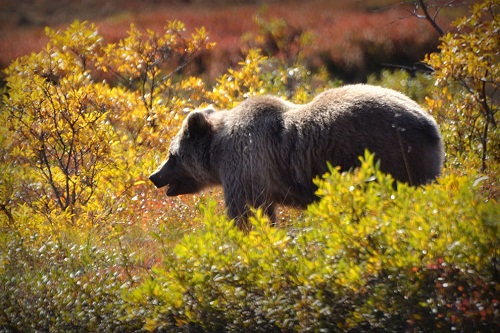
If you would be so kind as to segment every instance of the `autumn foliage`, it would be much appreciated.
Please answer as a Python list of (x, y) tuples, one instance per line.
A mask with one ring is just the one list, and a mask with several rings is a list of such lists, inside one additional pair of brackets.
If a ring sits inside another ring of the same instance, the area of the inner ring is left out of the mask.
[[(210, 85), (188, 68), (199, 53), (216, 48), (203, 27), (189, 31), (180, 21), (169, 21), (162, 34), (130, 26), (127, 37), (108, 44), (92, 23), (76, 21), (63, 31), (45, 30), (50, 42), (40, 52), (20, 57), (6, 69), (0, 123), (0, 332), (298, 332), (491, 331), (500, 325), (499, 272), (499, 210), (498, 73), (498, 3), (488, 0), (472, 8), (469, 16), (455, 22), (455, 30), (441, 38), (440, 52), (427, 55), (425, 61), (434, 68), (433, 76), (384, 71), (369, 81), (401, 90), (427, 106), (438, 121), (445, 139), (447, 159), (443, 175), (433, 184), (415, 188), (399, 183), (396, 189), (390, 176), (380, 173), (375, 157), (366, 151), (360, 169), (345, 174), (332, 167), (326, 175), (315, 180), (321, 200), (302, 212), (284, 210), (281, 214), (282, 227), (273, 228), (258, 210), (252, 219), (253, 230), (245, 235), (226, 219), (217, 189), (193, 196), (170, 199), (147, 183), (147, 176), (164, 157), (169, 141), (188, 111), (209, 104), (229, 109), (251, 95), (271, 93), (304, 103), (321, 90), (340, 83), (320, 69), (312, 71), (306, 60), (312, 37), (304, 31), (293, 31), (282, 20), (268, 21), (256, 16), (259, 29), (253, 32), (241, 61)], [(266, 39), (275, 41), (274, 53), (266, 49)]]

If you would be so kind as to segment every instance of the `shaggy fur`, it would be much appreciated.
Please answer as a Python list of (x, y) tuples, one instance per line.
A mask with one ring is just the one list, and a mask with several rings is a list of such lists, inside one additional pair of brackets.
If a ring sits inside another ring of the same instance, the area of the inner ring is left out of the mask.
[(198, 110), (188, 115), (179, 132), (172, 140), (167, 161), (150, 176), (150, 180), (158, 187), (168, 186), (167, 195), (172, 196), (197, 192), (208, 186), (222, 185), (229, 217), (234, 219), (238, 225), (243, 226), (248, 216), (248, 207), (262, 207), (274, 222), (275, 204), (305, 207), (316, 199), (313, 178), (327, 172), (327, 161), (345, 171), (359, 166), (359, 157), (368, 148), (381, 162), (381, 170), (392, 175), (397, 180), (415, 185), (424, 184), (435, 179), (440, 173), (443, 161), (443, 149), (441, 137), (435, 122), (419, 105), (402, 94), (392, 90), (368, 85), (351, 85), (326, 91), (307, 104), (296, 105), (272, 96), (252, 97), (230, 111)]

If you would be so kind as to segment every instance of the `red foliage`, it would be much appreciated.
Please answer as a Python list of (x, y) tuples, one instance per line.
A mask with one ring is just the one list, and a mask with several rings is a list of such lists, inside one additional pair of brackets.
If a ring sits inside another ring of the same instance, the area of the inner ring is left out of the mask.
[[(329, 70), (343, 74), (349, 74), (373, 70), (373, 63), (392, 62), (396, 63), (418, 61), (437, 45), (437, 34), (423, 21), (411, 16), (409, 8), (398, 4), (370, 9), (368, 5), (350, 1), (279, 1), (269, 4), (264, 8), (259, 4), (223, 4), (219, 1), (212, 5), (190, 4), (153, 5), (131, 0), (126, 2), (123, 8), (126, 12), (105, 18), (100, 18), (101, 14), (92, 19), (97, 25), (100, 33), (107, 42), (115, 42), (124, 37), (132, 22), (141, 28), (147, 28), (158, 32), (162, 31), (168, 20), (176, 19), (184, 22), (190, 30), (204, 25), (212, 38), (218, 44), (213, 53), (198, 60), (197, 69), (212, 79), (241, 60), (242, 34), (257, 29), (251, 18), (260, 10), (268, 18), (283, 18), (290, 25), (304, 31), (311, 31), (316, 38), (311, 51), (310, 65), (314, 68), (325, 64)], [(5, 67), (13, 59), (24, 54), (38, 50), (46, 44), (47, 40), (41, 27), (18, 27), (4, 24), (0, 33), (0, 67)]]

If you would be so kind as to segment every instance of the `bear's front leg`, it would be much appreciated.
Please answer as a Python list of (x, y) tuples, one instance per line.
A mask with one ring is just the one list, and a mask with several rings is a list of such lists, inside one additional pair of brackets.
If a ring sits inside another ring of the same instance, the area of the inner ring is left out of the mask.
[(247, 228), (247, 224), (249, 212), (246, 202), (244, 187), (241, 177), (235, 175), (241, 175), (241, 170), (224, 170), (221, 184), (223, 189), (226, 208), (228, 217), (233, 220), (236, 226), (243, 230)]
[(226, 189), (224, 191), (225, 201), (227, 212), (228, 217), (233, 220), (235, 224), (240, 230), (249, 231), (251, 228), (248, 221), (249, 216), (250, 212), (245, 199), (241, 194), (228, 192)]
[(277, 222), (275, 205), (273, 204), (252, 205), (248, 203), (243, 203), (243, 209), (240, 204), (236, 204), (233, 200), (229, 199), (229, 204), (227, 200), (226, 201), (227, 212), (229, 217), (234, 220), (236, 226), (242, 230), (250, 231), (252, 226), (249, 223), (249, 219), (251, 212), (250, 207), (254, 208), (254, 206), (259, 209), (262, 209), (269, 219), (270, 223), (273, 227), (277, 226)]
[(262, 209), (269, 218), (271, 226), (276, 226), (277, 223), (275, 210), (276, 206), (267, 196), (263, 195), (264, 191), (259, 191), (257, 195), (252, 191), (241, 191), (235, 190), (234, 186), (229, 186), (229, 188), (223, 186), (224, 190), (225, 201), (228, 217), (234, 220), (236, 226), (243, 230), (249, 231), (252, 228), (248, 221), (251, 213), (251, 208)]

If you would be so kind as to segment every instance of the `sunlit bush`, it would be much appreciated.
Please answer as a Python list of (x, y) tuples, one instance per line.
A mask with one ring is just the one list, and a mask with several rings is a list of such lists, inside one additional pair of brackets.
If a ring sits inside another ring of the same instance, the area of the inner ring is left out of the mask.
[(306, 102), (309, 98), (308, 94), (313, 90), (311, 83), (313, 76), (310, 70), (305, 64), (308, 52), (312, 52), (313, 38), (311, 33), (301, 28), (291, 26), (283, 19), (274, 19), (266, 20), (262, 14), (258, 14), (253, 17), (259, 31), (256, 34), (248, 33), (243, 38), (250, 47), (259, 48), (270, 58), (266, 65), (267, 70), (264, 76), (264, 81), (269, 94), (281, 95), (295, 102)]
[(400, 184), (394, 189), (392, 178), (379, 172), (374, 166), (373, 156), (367, 154), (359, 170), (351, 174), (341, 174), (335, 169), (318, 181), (321, 201), (309, 207), (307, 214), (290, 229), (271, 228), (259, 212), (252, 221), (255, 227), (248, 236), (234, 228), (231, 222), (213, 214), (211, 208), (207, 208), (204, 217), (205, 228), (183, 239), (142, 285), (125, 296), (131, 317), (145, 316), (148, 330), (216, 332), (227, 331), (233, 332), (378, 331), (470, 331), (483, 330), (500, 324), (495, 282), (500, 210), (495, 204), (482, 202), (473, 179), (451, 176), (440, 179), (440, 183), (418, 188)]
[(203, 96), (204, 87), (199, 79), (179, 77), (179, 71), (197, 51), (212, 47), (203, 28), (185, 38), (184, 25), (179, 22), (170, 22), (163, 37), (150, 31), (143, 33), (132, 25), (128, 37), (115, 44), (105, 44), (93, 24), (75, 22), (66, 31), (46, 30), (50, 40), (45, 49), (38, 53), (19, 58), (5, 71), (7, 88), (3, 101), (1, 119), (8, 127), (2, 129), (2, 170), (5, 177), (1, 184), (2, 216), (8, 219), (8, 227), (29, 237), (32, 231), (30, 225), (45, 235), (57, 234), (66, 227), (77, 227), (94, 232), (103, 230), (110, 221), (109, 216), (118, 213), (135, 195), (131, 189), (140, 184), (156, 162), (155, 157), (164, 153), (166, 142), (180, 123), (183, 108), (197, 106)]
[(423, 104), (425, 103), (425, 99), (435, 91), (434, 83), (434, 79), (431, 74), (417, 72), (413, 74), (405, 70), (384, 70), (379, 73), (370, 75), (368, 78), (367, 83), (382, 86), (399, 91), (403, 93), (419, 103)]
[(93, 24), (76, 22), (63, 31), (46, 30), (50, 42), (41, 52), (16, 59), (5, 72), (6, 86), (1, 105), (0, 188), (0, 331), (40, 331), (68, 332), (95, 331), (137, 331), (142, 325), (123, 319), (121, 292), (133, 284), (138, 273), (152, 265), (161, 255), (148, 233), (153, 232), (164, 236), (166, 228), (171, 228), (165, 239), (176, 239), (192, 227), (192, 211), (182, 214), (188, 204), (168, 207), (174, 203), (157, 199), (145, 185), (146, 177), (164, 155), (169, 138), (182, 119), (183, 109), (200, 104), (204, 87), (198, 78), (181, 76), (181, 69), (197, 51), (212, 47), (203, 28), (188, 36), (181, 22), (169, 22), (164, 35), (141, 31), (132, 26), (128, 37), (114, 44), (106, 44)]
[(456, 30), (445, 35), (440, 46), (440, 52), (431, 54), (426, 57), (426, 63), (435, 69), (436, 85), (439, 89), (437, 96), (428, 99), (428, 105), (438, 117), (438, 121), (443, 124), (449, 157), (454, 162), (460, 163), (460, 154), (475, 156), (480, 160), (480, 167), (483, 172), (489, 167), (496, 168), (500, 162), (500, 148), (498, 91), (500, 83), (500, 41), (498, 37), (500, 30), (499, 12), (500, 6), (497, 1), (487, 0), (473, 6), (471, 15), (460, 19), (454, 22)]

